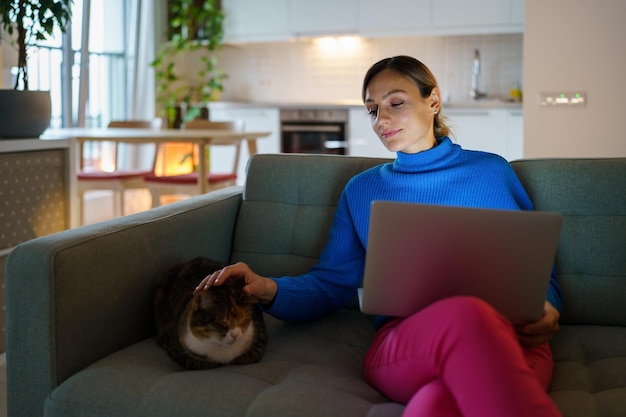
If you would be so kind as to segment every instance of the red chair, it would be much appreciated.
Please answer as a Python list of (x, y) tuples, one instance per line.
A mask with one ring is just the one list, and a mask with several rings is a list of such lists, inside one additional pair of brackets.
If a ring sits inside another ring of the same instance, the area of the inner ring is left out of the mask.
[[(85, 193), (97, 190), (105, 190), (112, 191), (114, 196), (114, 216), (124, 216), (124, 191), (130, 189), (147, 188), (143, 180), (144, 176), (153, 171), (144, 169), (120, 169), (119, 165), (120, 155), (120, 147), (115, 143), (112, 144), (114, 158), (112, 171), (107, 171), (92, 169), (86, 169), (84, 166), (84, 151), (85, 143), (81, 143), (80, 151), (80, 170), (77, 175), (77, 186), (79, 197), (79, 203), (80, 223), (84, 225), (84, 201)], [(108, 128), (145, 128), (160, 129), (162, 124), (162, 119), (155, 119), (153, 120), (141, 120), (113, 121), (109, 123)]]
[[(152, 207), (157, 207), (161, 205), (161, 197), (166, 196), (186, 195), (187, 196), (196, 195), (198, 192), (198, 175), (195, 171), (180, 175), (158, 175), (154, 172), (148, 174), (144, 176), (144, 181), (151, 193), (152, 199)], [(232, 168), (227, 172), (219, 173), (210, 171), (206, 179), (207, 183), (207, 191), (211, 191), (229, 186), (236, 185), (237, 175), (241, 146), (240, 142), (235, 143), (229, 142), (212, 142), (208, 149), (218, 146), (223, 147), (227, 146), (233, 148), (234, 154)], [(182, 129), (225, 129), (233, 131), (243, 131), (244, 127), (243, 121), (221, 122), (197, 119), (184, 124)], [(192, 151), (194, 160), (197, 161), (199, 157), (207, 157), (198, 155), (195, 146)], [(209, 171), (212, 169), (209, 164)]]

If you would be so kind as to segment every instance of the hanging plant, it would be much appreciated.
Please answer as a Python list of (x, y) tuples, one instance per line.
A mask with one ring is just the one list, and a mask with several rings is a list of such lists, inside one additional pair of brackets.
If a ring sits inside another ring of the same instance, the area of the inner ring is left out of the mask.
[[(223, 89), (223, 82), (228, 76), (217, 67), (216, 51), (221, 48), (223, 37), (223, 14), (220, 0), (168, 0), (168, 40), (160, 49), (155, 59), (151, 64), (155, 70), (157, 101), (160, 105), (161, 114), (172, 120), (170, 112), (177, 107), (182, 107), (185, 113), (183, 121), (190, 120), (198, 116), (201, 107), (214, 100)], [(200, 69), (195, 73), (185, 72), (181, 62), (185, 62), (184, 57), (194, 53), (200, 54), (199, 59)]]

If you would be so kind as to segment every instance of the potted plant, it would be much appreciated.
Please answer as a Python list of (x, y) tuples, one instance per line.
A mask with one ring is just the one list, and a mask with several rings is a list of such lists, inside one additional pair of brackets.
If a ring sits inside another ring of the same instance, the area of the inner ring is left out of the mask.
[(0, 90), (0, 138), (28, 138), (39, 137), (44, 130), (50, 125), (50, 96), (48, 91), (29, 91), (27, 62), (29, 50), (39, 41), (50, 37), (57, 26), (63, 33), (71, 20), (71, 10), (72, 0), (1, 0), (0, 5), (0, 27), (11, 39), (11, 44), (17, 48), (18, 56), (17, 66), (18, 70), (14, 89)]
[(155, 70), (157, 101), (160, 106), (160, 113), (167, 117), (170, 127), (179, 127), (180, 123), (195, 118), (200, 115), (207, 102), (217, 99), (223, 88), (223, 84), (226, 74), (217, 67), (216, 51), (221, 47), (223, 36), (223, 14), (220, 0), (167, 0), (168, 40), (163, 44), (151, 65)]

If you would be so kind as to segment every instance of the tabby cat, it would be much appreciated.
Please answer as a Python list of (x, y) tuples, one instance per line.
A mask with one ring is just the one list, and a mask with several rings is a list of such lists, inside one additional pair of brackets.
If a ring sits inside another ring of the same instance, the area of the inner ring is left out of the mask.
[(158, 280), (154, 301), (154, 312), (158, 345), (165, 349), (171, 358), (187, 369), (207, 369), (226, 364), (244, 364), (258, 362), (262, 357), (267, 340), (267, 333), (262, 311), (242, 289), (243, 283), (238, 280), (227, 280), (223, 285), (213, 287), (194, 296), (193, 291), (203, 278), (225, 265), (200, 257), (173, 267)]

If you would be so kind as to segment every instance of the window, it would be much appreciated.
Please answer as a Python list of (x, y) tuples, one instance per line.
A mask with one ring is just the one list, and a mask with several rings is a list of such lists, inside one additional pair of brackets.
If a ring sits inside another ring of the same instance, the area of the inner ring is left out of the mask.
[[(132, 107), (137, 101), (136, 88), (131, 88), (134, 70), (142, 65), (149, 72), (148, 57), (143, 64), (135, 61), (137, 49), (135, 39), (139, 38), (139, 22), (153, 22), (151, 1), (133, 0), (74, 0), (71, 28), (64, 37), (58, 29), (54, 37), (39, 44), (37, 53), (31, 53), (28, 61), (30, 89), (50, 90), (52, 105), (51, 128), (76, 126), (99, 127), (106, 126), (110, 120), (153, 116), (153, 106), (146, 106), (146, 114), (135, 115)], [(87, 62), (81, 67), (83, 39), (83, 15), (86, 7), (88, 11), (88, 33)], [(144, 30), (151, 34), (153, 24), (144, 25)], [(153, 102), (153, 96), (144, 94), (145, 102)]]

